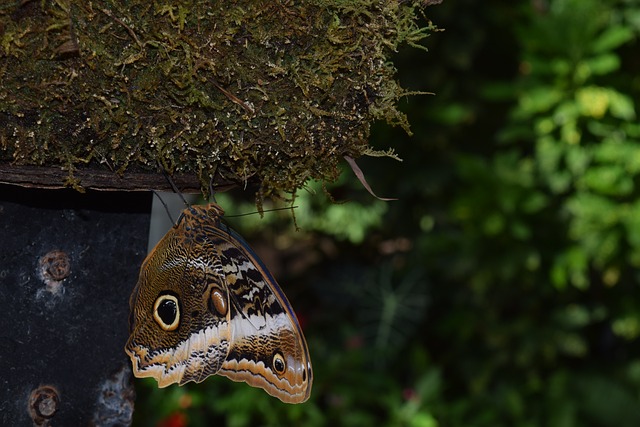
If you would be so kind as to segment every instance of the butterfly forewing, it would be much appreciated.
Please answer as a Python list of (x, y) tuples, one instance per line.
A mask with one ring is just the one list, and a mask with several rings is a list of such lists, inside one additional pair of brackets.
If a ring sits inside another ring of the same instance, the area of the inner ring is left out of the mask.
[(241, 237), (220, 223), (222, 209), (216, 204), (186, 208), (180, 220), (153, 249), (142, 265), (139, 279), (131, 298), (131, 334), (125, 348), (132, 361), (134, 374), (138, 377), (154, 377), (161, 387), (174, 383), (199, 382), (216, 373), (262, 388), (285, 402), (295, 403), (305, 401), (310, 394), (312, 375), (307, 346), (294, 313), (283, 292), (260, 260)]
[[(228, 353), (230, 345), (230, 312), (221, 314), (211, 310), (207, 299), (212, 290), (222, 286), (219, 275), (212, 260), (202, 255), (208, 242), (199, 238), (194, 232), (193, 219), (185, 216), (180, 223), (169, 231), (150, 253), (142, 265), (138, 282), (131, 298), (131, 334), (125, 348), (132, 361), (134, 374), (138, 377), (154, 377), (161, 388), (174, 383), (184, 384), (189, 381), (201, 381), (208, 376), (217, 372)], [(170, 330), (163, 329), (162, 306), (156, 303), (163, 298), (172, 298), (176, 301), (174, 311), (169, 314), (177, 317), (176, 327)]]

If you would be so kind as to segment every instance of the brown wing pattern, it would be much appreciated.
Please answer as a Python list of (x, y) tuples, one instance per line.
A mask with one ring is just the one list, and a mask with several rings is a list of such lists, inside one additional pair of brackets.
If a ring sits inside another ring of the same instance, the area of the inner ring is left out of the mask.
[(131, 335), (125, 349), (132, 361), (134, 374), (139, 377), (155, 377), (161, 387), (174, 383), (199, 382), (216, 373), (262, 388), (270, 394), (286, 402), (294, 403), (303, 402), (309, 397), (312, 380), (311, 366), (306, 342), (291, 306), (276, 282), (253, 251), (239, 235), (220, 223), (221, 209), (216, 203), (205, 206), (194, 206), (185, 210), (181, 219), (156, 246), (143, 263), (138, 281), (131, 298)]

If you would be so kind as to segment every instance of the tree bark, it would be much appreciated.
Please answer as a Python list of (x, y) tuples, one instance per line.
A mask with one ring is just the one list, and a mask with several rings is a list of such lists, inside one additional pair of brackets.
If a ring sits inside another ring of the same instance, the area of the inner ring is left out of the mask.
[[(119, 176), (114, 172), (92, 168), (76, 169), (73, 175), (83, 189), (134, 191), (148, 191), (152, 189), (162, 191), (173, 191), (167, 179), (161, 173), (143, 172), (133, 173), (129, 172)], [(0, 163), (0, 183), (16, 185), (24, 187), (54, 189), (59, 189), (71, 186), (66, 182), (69, 175), (68, 171), (58, 167), (14, 165), (9, 163)], [(182, 193), (199, 193), (201, 186), (196, 174), (175, 174), (170, 177)], [(224, 191), (234, 185), (228, 182), (215, 183), (214, 190), (219, 191)]]

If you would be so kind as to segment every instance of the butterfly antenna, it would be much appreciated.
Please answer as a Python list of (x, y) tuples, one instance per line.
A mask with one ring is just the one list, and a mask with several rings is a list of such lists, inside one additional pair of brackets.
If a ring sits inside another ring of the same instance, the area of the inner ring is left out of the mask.
[(213, 173), (210, 177), (209, 184), (209, 199), (213, 201), (215, 203), (217, 203), (215, 198), (214, 181), (214, 177)]
[[(163, 175), (171, 187), (174, 192), (179, 195), (185, 205), (185, 206), (189, 207), (190, 206), (178, 188), (173, 180), (170, 176), (165, 167), (161, 164), (159, 160), (157, 160), (158, 166), (161, 170), (163, 174)], [(166, 208), (166, 203), (165, 206)]]
[[(277, 208), (268, 209), (263, 211), (263, 213), (279, 211), (284, 210), (291, 210), (300, 207), (297, 205), (294, 206)], [(247, 212), (245, 213), (229, 215), (225, 215), (225, 218), (231, 218), (247, 216), (252, 215), (259, 213), (260, 212)]]
[(151, 191), (158, 199), (162, 204), (169, 218), (173, 224), (177, 224), (176, 223), (169, 210), (168, 206), (157, 191), (152, 189)]

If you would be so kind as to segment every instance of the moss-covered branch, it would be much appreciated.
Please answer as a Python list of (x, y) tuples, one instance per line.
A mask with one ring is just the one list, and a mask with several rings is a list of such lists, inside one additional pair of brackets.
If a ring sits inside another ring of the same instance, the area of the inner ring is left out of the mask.
[(367, 142), (371, 122), (382, 120), (408, 128), (405, 116), (396, 109), (396, 102), (405, 92), (395, 80), (395, 69), (388, 56), (404, 43), (417, 45), (432, 28), (419, 28), (417, 14), (427, 2), (391, 0), (223, 1), (199, 0), (120, 1), (24, 0), (0, 6), (0, 159), (26, 165), (59, 165), (68, 169), (70, 178), (78, 165), (102, 164), (120, 174), (132, 168), (155, 168), (158, 160), (170, 171), (197, 173), (206, 189), (212, 176), (215, 182), (259, 183), (263, 195), (297, 190), (309, 179), (332, 180), (338, 176), (337, 164), (345, 154), (356, 158), (369, 149)]

